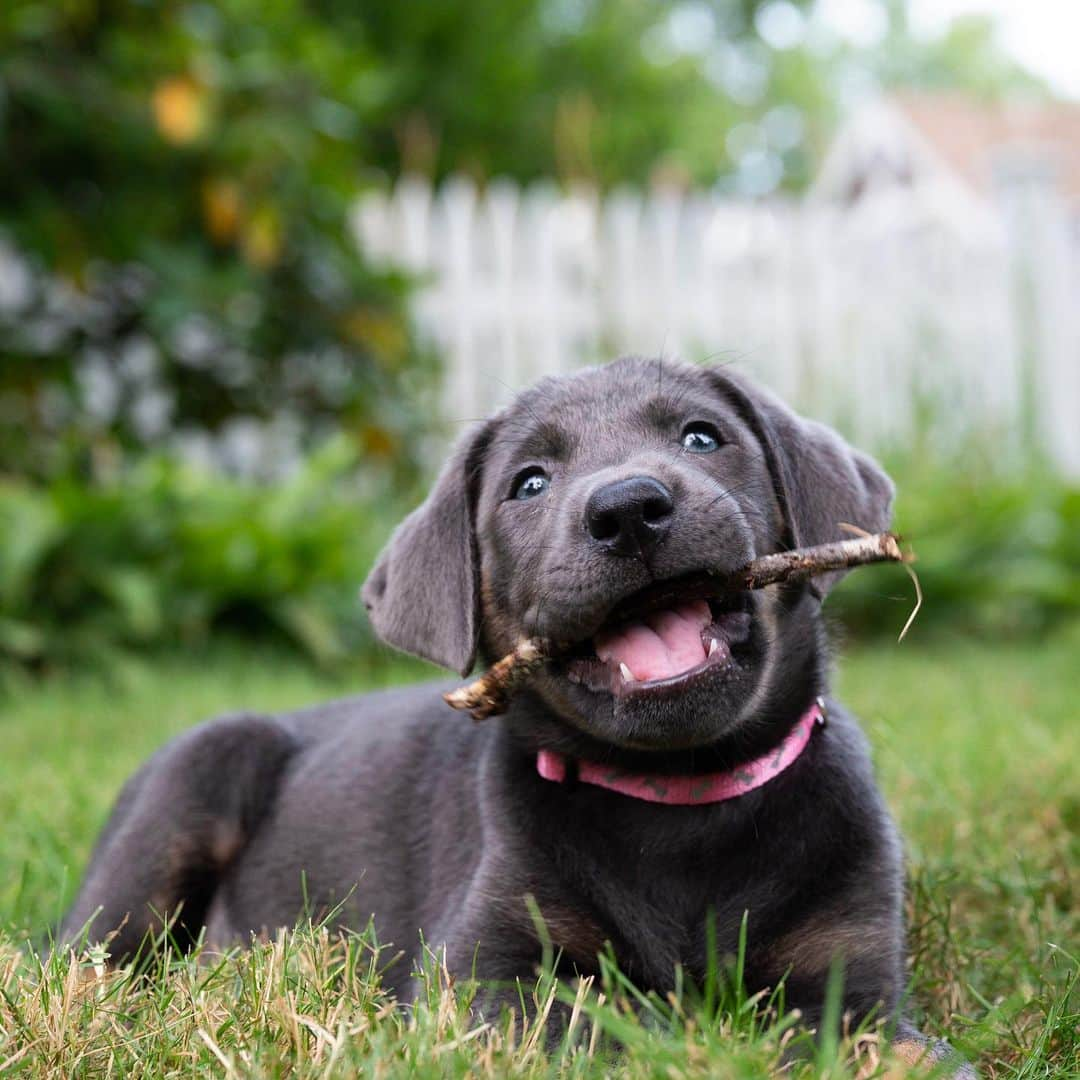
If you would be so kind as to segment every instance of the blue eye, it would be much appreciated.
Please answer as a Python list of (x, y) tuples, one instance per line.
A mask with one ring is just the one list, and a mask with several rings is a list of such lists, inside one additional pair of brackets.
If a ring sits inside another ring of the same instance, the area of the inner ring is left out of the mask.
[(682, 447), (690, 453), (710, 453), (716, 451), (720, 444), (720, 437), (718, 431), (710, 424), (703, 422), (696, 422), (689, 425), (684, 429), (681, 440)]
[(541, 469), (532, 469), (521, 475), (515, 482), (514, 498), (518, 500), (525, 500), (533, 498), (543, 493), (548, 488), (550, 481), (547, 475)]

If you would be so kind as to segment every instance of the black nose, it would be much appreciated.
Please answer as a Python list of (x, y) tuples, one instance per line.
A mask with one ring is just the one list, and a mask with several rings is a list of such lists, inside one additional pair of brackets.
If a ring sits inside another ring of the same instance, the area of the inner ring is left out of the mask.
[(599, 487), (589, 498), (585, 510), (585, 523), (592, 538), (611, 553), (620, 556), (635, 556), (646, 559), (652, 554), (668, 530), (674, 509), (673, 497), (668, 488), (652, 477), (635, 476)]

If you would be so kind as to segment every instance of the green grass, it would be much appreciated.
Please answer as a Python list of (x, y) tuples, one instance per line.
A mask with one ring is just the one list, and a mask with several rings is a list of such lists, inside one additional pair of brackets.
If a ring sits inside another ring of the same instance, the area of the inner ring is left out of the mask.
[[(468, 1013), (469, 986), (449, 988), (435, 965), (429, 975), (429, 1008), (395, 1011), (378, 988), (375, 960), (363, 934), (342, 942), (315, 929), (281, 936), (274, 943), (217, 963), (173, 962), (160, 980), (141, 980), (124, 973), (93, 977), (93, 968), (58, 956), (41, 966), (27, 943), (38, 942), (67, 902), (117, 788), (134, 767), (165, 739), (201, 718), (237, 708), (281, 709), (416, 676), (421, 666), (389, 663), (334, 680), (274, 654), (232, 647), (129, 669), (108, 681), (87, 675), (23, 686), (0, 704), (0, 813), (5, 824), (0, 859), (0, 1075), (166, 1075), (343, 1076), (369, 1069), (383, 1075), (607, 1075), (615, 1065), (604, 1038), (584, 1041), (558, 1058), (544, 1052), (536, 1030), (523, 1035), (503, 1023), (483, 1026)], [(1080, 892), (1076, 870), (1080, 856), (1080, 625), (1040, 642), (912, 641), (851, 652), (840, 665), (839, 691), (867, 723), (884, 789), (907, 837), (911, 864), (912, 986), (917, 1016), (926, 1030), (947, 1035), (991, 1077), (1080, 1077)], [(623, 1043), (618, 1068), (634, 1076), (764, 1075), (796, 1034), (791, 1021), (729, 994), (708, 1014), (680, 999), (631, 1012), (624, 1005), (634, 992), (611, 970), (603, 987), (536, 987), (537, 994), (578, 995), (582, 1019)], [(849, 1075), (854, 1044), (847, 1039), (806, 1069), (814, 1074)], [(873, 1033), (860, 1043), (865, 1058)]]

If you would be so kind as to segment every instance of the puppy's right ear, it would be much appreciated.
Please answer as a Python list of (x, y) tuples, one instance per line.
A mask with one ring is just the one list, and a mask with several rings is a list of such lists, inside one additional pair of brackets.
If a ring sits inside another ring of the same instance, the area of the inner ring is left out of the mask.
[(474, 524), (476, 495), (484, 456), (495, 427), (490, 420), (464, 438), (442, 470), (427, 499), (398, 526), (362, 587), (361, 596), (377, 635), (391, 645), (467, 676), (474, 664), (480, 631), (479, 559)]

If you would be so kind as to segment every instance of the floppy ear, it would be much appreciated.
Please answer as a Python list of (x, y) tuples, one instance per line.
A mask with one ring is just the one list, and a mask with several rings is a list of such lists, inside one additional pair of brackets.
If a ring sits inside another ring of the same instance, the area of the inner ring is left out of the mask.
[(479, 635), (479, 561), (474, 524), (475, 499), (484, 455), (493, 433), (493, 422), (489, 421), (464, 438), (456, 447), (425, 501), (397, 527), (361, 589), (361, 596), (377, 635), (390, 645), (466, 675), (474, 665)]
[[(813, 546), (852, 536), (840, 526), (845, 522), (871, 533), (889, 528), (894, 488), (892, 481), (872, 458), (854, 448), (828, 426), (798, 416), (769, 391), (728, 370), (711, 369), (710, 373), (718, 388), (754, 432), (760, 442), (784, 518), (786, 535), (782, 540), (787, 547)], [(812, 579), (811, 588), (822, 598), (844, 575), (843, 570)]]

